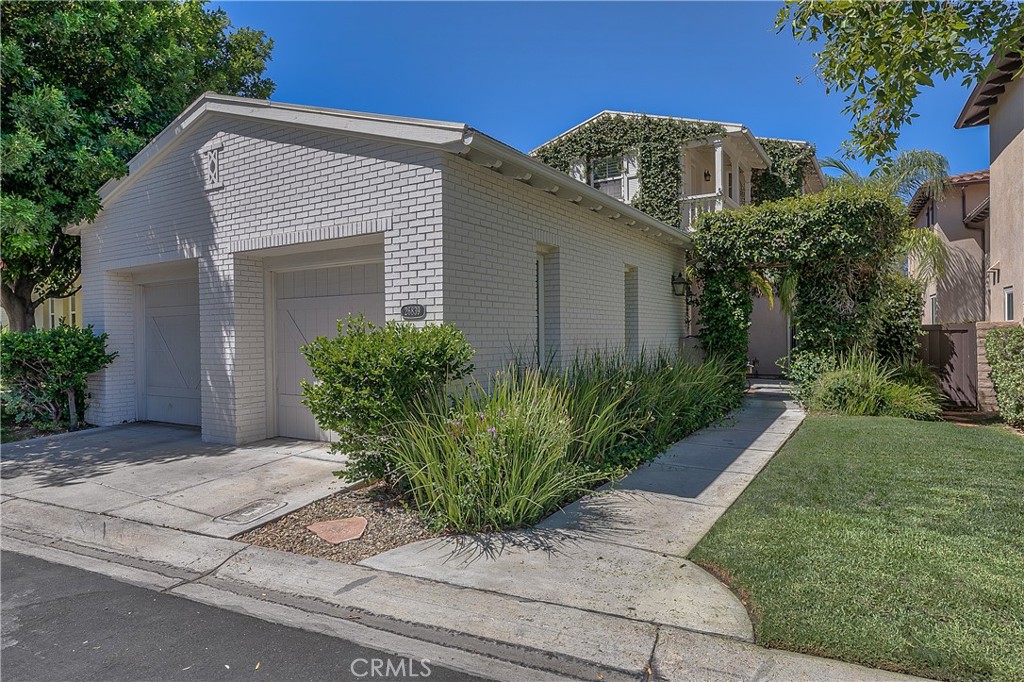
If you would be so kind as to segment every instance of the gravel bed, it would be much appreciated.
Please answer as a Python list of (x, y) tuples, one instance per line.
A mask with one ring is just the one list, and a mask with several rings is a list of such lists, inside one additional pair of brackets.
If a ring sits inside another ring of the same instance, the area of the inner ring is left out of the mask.
[[(259, 546), (346, 563), (356, 563), (362, 560), (409, 543), (442, 535), (428, 529), (417, 514), (406, 506), (403, 500), (385, 487), (379, 485), (359, 490), (343, 491), (312, 503), (265, 525), (236, 536), (237, 540)], [(333, 545), (321, 539), (305, 527), (316, 522), (351, 517), (364, 516), (368, 523), (364, 535), (359, 539)]]

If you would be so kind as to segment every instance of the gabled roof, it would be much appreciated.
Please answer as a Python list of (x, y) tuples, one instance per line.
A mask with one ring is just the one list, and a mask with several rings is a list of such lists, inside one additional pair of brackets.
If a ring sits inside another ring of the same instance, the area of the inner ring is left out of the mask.
[[(964, 187), (964, 186), (989, 182), (990, 174), (989, 169), (975, 171), (949, 176), (946, 180), (946, 184), (955, 187)], [(926, 204), (930, 197), (925, 186), (923, 185), (918, 188), (908, 204), (908, 212), (912, 218), (916, 218), (919, 214)]]
[(958, 129), (989, 124), (990, 109), (998, 100), (1000, 95), (1005, 91), (1006, 85), (1021, 68), (1024, 63), (1022, 56), (1022, 50), (1015, 50), (998, 59), (993, 59), (986, 68), (992, 69), (988, 76), (979, 81), (969, 96), (954, 126)]
[[(736, 123), (672, 116), (647, 114), (638, 112), (627, 112), (612, 110), (604, 110), (540, 145), (530, 152), (531, 156), (544, 146), (561, 139), (597, 120), (606, 116), (612, 116), (635, 117), (644, 116), (655, 119), (672, 120), (701, 124), (711, 124), (720, 126), (726, 131), (726, 135), (743, 138), (764, 164), (763, 168), (770, 168), (771, 162), (758, 139), (769, 139), (801, 145), (810, 146), (810, 142), (799, 140), (793, 140), (778, 138), (759, 138), (754, 136), (746, 126)], [(822, 190), (825, 185), (825, 176), (815, 156), (812, 163), (814, 174), (813, 179)]]
[[(681, 231), (568, 176), (525, 154), (462, 123), (400, 117), (291, 104), (209, 93), (202, 95), (129, 161), (126, 177), (106, 182), (98, 192), (104, 206), (111, 204), (192, 131), (198, 122), (214, 115), (263, 121), (298, 127), (335, 132), (342, 135), (387, 141), (452, 153), (527, 185), (590, 210), (597, 214), (667, 243), (689, 244), (691, 239)], [(81, 224), (65, 228), (68, 234), (78, 234), (85, 225)]]
[(752, 152), (767, 168), (770, 164), (770, 160), (757, 140), (746, 127), (741, 124), (661, 115), (655, 115), (636, 112), (626, 112), (611, 110), (604, 110), (551, 139), (531, 151), (530, 156), (534, 155), (541, 147), (563, 138), (584, 127), (596, 120), (608, 116), (637, 117), (645, 117), (653, 119), (670, 120), (693, 123), (718, 125), (724, 128), (726, 135), (742, 138), (750, 147)]

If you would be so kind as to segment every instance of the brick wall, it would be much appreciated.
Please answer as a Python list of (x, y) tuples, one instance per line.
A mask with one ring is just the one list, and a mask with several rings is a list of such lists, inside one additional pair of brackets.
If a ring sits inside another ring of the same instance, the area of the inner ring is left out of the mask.
[[(516, 355), (534, 358), (537, 327), (536, 258), (539, 250), (553, 255), (545, 261), (546, 299), (556, 301), (560, 312), (557, 338), (563, 362), (582, 349), (622, 350), (625, 340), (625, 265), (635, 266), (638, 305), (637, 320), (639, 343), (649, 348), (677, 348), (685, 325), (684, 299), (672, 295), (671, 273), (682, 264), (682, 249), (661, 243), (637, 231), (453, 155), (445, 159), (443, 206), (445, 227), (444, 244), (445, 319), (460, 327), (477, 350), (475, 362), (478, 376), (497, 370)], [(549, 285), (557, 281), (557, 300)], [(551, 272), (557, 267), (557, 280)]]
[[(427, 304), (428, 320), (443, 319), (441, 245), (441, 152), (311, 130), (214, 115), (202, 121), (122, 195), (115, 198), (83, 232), (83, 321), (110, 334), (110, 348), (119, 352), (119, 359), (89, 382), (94, 401), (87, 418), (100, 425), (137, 419), (135, 363), (135, 288), (132, 273), (153, 272), (156, 265), (199, 259), (203, 437), (212, 442), (243, 442), (265, 436), (264, 273), (257, 249), (296, 244), (326, 245), (329, 240), (384, 231), (387, 316), (397, 318), (401, 304), (411, 301)], [(205, 190), (200, 165), (200, 151), (219, 145), (221, 188)]]

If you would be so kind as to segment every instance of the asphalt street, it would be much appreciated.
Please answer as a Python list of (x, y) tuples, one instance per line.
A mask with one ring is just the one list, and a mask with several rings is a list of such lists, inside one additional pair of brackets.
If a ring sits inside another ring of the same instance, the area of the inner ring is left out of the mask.
[(212, 680), (355, 681), (413, 680), (457, 682), (483, 679), (324, 635), (266, 622), (255, 618), (119, 582), (100, 575), (6, 551), (0, 557), (0, 624), (2, 628), (0, 675), (5, 682), (68, 681)]

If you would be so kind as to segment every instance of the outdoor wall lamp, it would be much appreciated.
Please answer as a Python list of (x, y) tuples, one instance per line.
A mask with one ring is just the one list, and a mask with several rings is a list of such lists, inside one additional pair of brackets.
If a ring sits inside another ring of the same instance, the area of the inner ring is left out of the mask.
[(703, 176), (705, 182), (710, 182), (712, 177), (711, 174), (710, 170), (706, 169), (705, 170)]
[(687, 292), (687, 279), (685, 275), (682, 271), (674, 273), (671, 279), (672, 291), (675, 296), (685, 296)]

